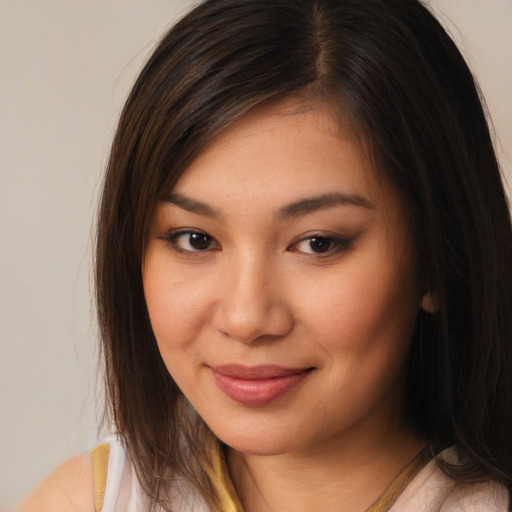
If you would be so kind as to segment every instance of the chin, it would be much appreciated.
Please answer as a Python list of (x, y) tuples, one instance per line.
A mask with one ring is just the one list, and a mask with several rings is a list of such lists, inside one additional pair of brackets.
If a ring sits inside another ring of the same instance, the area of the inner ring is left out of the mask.
[(238, 443), (226, 444), (232, 449), (236, 451), (247, 455), (260, 456), (272, 456), (281, 455), (290, 451), (282, 445), (276, 444), (268, 446), (262, 446), (261, 444), (255, 445), (254, 441), (251, 443)]
[(273, 435), (266, 435), (260, 432), (247, 432), (247, 435), (240, 436), (239, 434), (228, 435), (219, 435), (215, 431), (214, 434), (225, 444), (236, 451), (248, 455), (267, 456), (280, 455), (291, 452), (298, 448), (297, 443), (292, 440), (287, 436), (278, 436), (274, 431)]

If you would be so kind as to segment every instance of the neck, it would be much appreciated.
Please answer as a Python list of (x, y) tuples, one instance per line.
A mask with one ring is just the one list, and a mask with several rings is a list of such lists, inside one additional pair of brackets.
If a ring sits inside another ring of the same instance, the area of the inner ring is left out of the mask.
[(298, 512), (317, 510), (344, 512), (364, 511), (373, 504), (423, 447), (426, 442), (406, 431), (391, 428), (362, 439), (358, 434), (359, 441), (344, 433), (343, 439), (333, 438), (304, 450), (290, 453), (271, 455), (244, 454), (233, 450), (228, 451), (228, 465), (235, 487), (246, 512), (280, 512), (290, 510)]

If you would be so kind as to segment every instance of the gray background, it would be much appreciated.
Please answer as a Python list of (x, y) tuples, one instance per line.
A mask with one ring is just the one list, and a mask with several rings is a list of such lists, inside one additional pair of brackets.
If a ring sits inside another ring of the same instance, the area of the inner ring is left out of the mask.
[[(93, 222), (100, 182), (120, 108), (141, 65), (165, 28), (192, 4), (191, 0), (0, 0), (0, 439), (0, 511), (12, 510), (21, 497), (58, 463), (95, 445), (98, 439), (101, 388), (94, 376), (96, 353), (96, 330), (91, 295), (91, 265)], [(512, 31), (512, 0), (431, 0), (433, 6), (467, 56), (485, 94), (498, 136), (497, 147), (508, 181), (512, 184)]]

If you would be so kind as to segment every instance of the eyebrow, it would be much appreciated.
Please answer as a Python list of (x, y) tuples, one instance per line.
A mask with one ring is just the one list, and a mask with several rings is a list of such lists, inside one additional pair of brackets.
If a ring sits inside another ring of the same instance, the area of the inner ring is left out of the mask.
[(372, 210), (376, 208), (368, 199), (356, 194), (330, 193), (309, 198), (305, 198), (284, 207), (277, 212), (277, 220), (283, 220), (313, 212), (319, 210), (331, 208), (338, 205), (347, 206), (356, 206)]
[[(365, 198), (357, 194), (329, 193), (318, 196), (303, 199), (285, 206), (276, 213), (276, 220), (284, 220), (313, 212), (319, 210), (331, 208), (339, 205), (346, 206), (356, 206), (372, 210), (376, 207)], [(187, 211), (212, 218), (222, 218), (220, 212), (208, 204), (187, 197), (177, 193), (173, 193), (165, 197), (164, 201), (175, 205)]]
[(201, 215), (213, 218), (220, 218), (221, 214), (216, 209), (209, 205), (205, 203), (189, 198), (177, 193), (173, 193), (165, 197), (164, 201), (175, 205), (187, 211)]

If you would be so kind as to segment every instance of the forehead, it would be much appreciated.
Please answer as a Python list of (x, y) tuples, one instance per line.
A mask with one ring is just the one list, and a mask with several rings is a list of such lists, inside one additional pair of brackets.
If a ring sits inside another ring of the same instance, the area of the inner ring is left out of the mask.
[(254, 201), (282, 203), (291, 202), (303, 196), (321, 195), (333, 192), (363, 196), (370, 202), (392, 205), (396, 202), (396, 195), (388, 185), (379, 179), (362, 143), (346, 125), (334, 117), (332, 108), (322, 103), (309, 103), (292, 99), (251, 113), (227, 129), (204, 151), (194, 160), (177, 182), (174, 192), (188, 195), (192, 194), (198, 199), (217, 199), (224, 204), (239, 198), (249, 206)]

